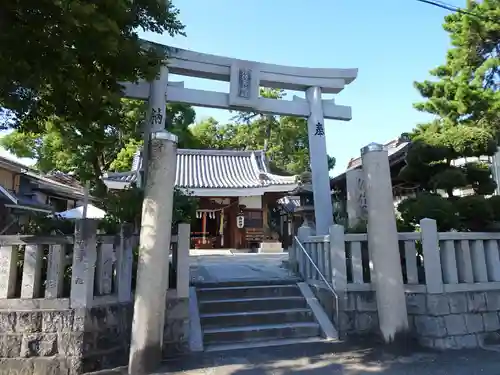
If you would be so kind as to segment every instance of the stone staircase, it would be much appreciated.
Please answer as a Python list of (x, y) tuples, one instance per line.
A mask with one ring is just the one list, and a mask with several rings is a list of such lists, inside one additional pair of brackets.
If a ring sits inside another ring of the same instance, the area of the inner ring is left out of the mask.
[(322, 341), (322, 329), (316, 320), (315, 315), (308, 302), (295, 282), (285, 281), (275, 284), (251, 282), (218, 284), (213, 286), (204, 285), (197, 287), (197, 294), (201, 326), (205, 351), (210, 351), (236, 349), (266, 346), (274, 346), (316, 341)]

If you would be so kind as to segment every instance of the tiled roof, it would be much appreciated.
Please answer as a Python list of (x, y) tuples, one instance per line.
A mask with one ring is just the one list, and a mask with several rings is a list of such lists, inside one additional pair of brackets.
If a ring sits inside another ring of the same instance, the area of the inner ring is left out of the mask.
[(53, 176), (47, 175), (43, 175), (33, 171), (25, 171), (24, 175), (30, 178), (34, 182), (38, 185), (37, 188), (42, 189), (47, 189), (63, 196), (75, 197), (79, 199), (84, 196), (84, 190), (82, 186), (76, 186), (72, 183), (71, 185), (61, 182), (57, 180)]
[[(279, 176), (269, 172), (264, 151), (207, 150), (177, 149), (177, 168), (175, 181), (176, 187), (189, 188), (252, 188), (278, 185), (295, 184), (296, 176)], [(136, 171), (142, 166), (142, 159), (138, 156), (133, 160), (132, 172), (109, 173), (103, 179), (122, 182), (135, 182), (137, 175)]]
[(79, 182), (75, 176), (69, 173), (65, 173), (60, 171), (55, 170), (45, 175), (45, 177), (68, 186), (70, 186), (80, 190), (84, 189), (83, 188), (82, 184)]
[(103, 180), (107, 180), (112, 181), (127, 183), (135, 183), (137, 180), (137, 171), (131, 171), (129, 172), (110, 172), (106, 173), (103, 177)]

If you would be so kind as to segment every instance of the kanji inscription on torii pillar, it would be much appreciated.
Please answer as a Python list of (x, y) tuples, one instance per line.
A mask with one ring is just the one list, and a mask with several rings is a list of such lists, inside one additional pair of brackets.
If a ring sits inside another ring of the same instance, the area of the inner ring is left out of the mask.
[(316, 130), (314, 134), (316, 136), (325, 136), (324, 126), (321, 122), (317, 122), (316, 125)]
[(163, 116), (161, 108), (152, 108), (151, 110), (150, 119), (150, 123), (154, 129), (155, 126), (159, 126), (163, 125)]

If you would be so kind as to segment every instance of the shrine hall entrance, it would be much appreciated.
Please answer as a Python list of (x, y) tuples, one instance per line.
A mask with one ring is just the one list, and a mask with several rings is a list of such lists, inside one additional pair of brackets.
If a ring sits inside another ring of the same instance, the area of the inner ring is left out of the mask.
[[(200, 249), (227, 249), (256, 250), (264, 239), (265, 226), (264, 225), (267, 208), (266, 201), (262, 196), (253, 197), (254, 203), (259, 202), (264, 203), (257, 208), (249, 208), (244, 204), (239, 203), (248, 203), (253, 200), (242, 201), (240, 197), (209, 198), (205, 197), (200, 197), (198, 202), (199, 206), (191, 223), (191, 248)], [(243, 216), (244, 226), (238, 227), (238, 216)]]
[(191, 247), (201, 249), (220, 249), (225, 247), (229, 247), (228, 236), (224, 236), (225, 230), (229, 224), (222, 211), (216, 210), (217, 211), (207, 210), (198, 210), (191, 226)]

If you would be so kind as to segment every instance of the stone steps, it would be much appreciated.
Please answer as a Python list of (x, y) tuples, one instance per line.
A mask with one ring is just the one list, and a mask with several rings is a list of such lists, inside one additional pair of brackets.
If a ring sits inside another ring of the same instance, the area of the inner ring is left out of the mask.
[(198, 292), (203, 294), (204, 299), (211, 300), (231, 299), (238, 298), (248, 298), (273, 297), (302, 296), (299, 289), (295, 284), (290, 285), (286, 284), (287, 285), (256, 285), (252, 287), (246, 286), (219, 287), (211, 288), (199, 288)]
[(321, 341), (322, 329), (316, 321), (314, 314), (296, 283), (290, 282), (275, 283), (264, 285), (260, 283), (240, 283), (225, 285), (200, 285), (197, 289), (197, 294), (204, 347), (206, 351), (237, 349), (265, 346), (271, 346), (295, 344), (305, 341)]
[(240, 327), (217, 328), (203, 329), (204, 341), (207, 344), (222, 344), (240, 342), (259, 341), (275, 339), (304, 338), (315, 337), (320, 335), (320, 326), (315, 322), (304, 322), (300, 323), (294, 323), (267, 325), (252, 325)]
[(200, 314), (235, 312), (243, 312), (255, 310), (271, 310), (288, 309), (307, 308), (307, 302), (303, 297), (297, 296), (291, 297), (273, 297), (269, 298), (265, 297), (253, 298), (241, 298), (212, 300), (199, 300), (199, 306)]
[(307, 308), (302, 308), (298, 309), (267, 310), (259, 311), (253, 311), (237, 313), (227, 313), (205, 314), (200, 316), (201, 325), (205, 328), (209, 328), (225, 326), (226, 327), (235, 327), (248, 326), (253, 324), (257, 321), (263, 324), (270, 324), (270, 325), (283, 323), (306, 322), (314, 322), (314, 317), (312, 311)]

